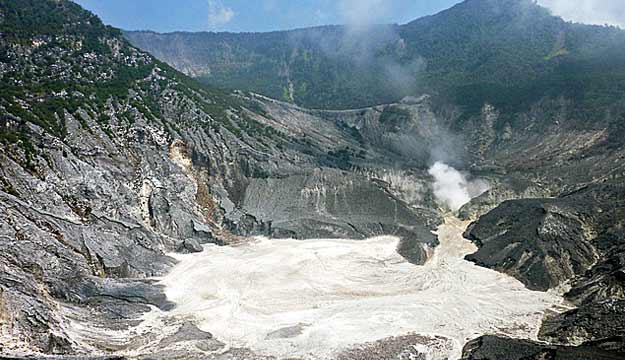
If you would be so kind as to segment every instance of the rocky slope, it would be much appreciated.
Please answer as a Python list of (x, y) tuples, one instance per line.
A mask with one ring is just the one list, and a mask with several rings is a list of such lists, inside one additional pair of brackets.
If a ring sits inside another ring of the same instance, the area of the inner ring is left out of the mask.
[[(622, 257), (625, 247), (625, 234), (623, 230), (624, 208), (624, 188), (622, 184), (596, 184), (553, 199), (537, 199), (515, 200), (506, 202), (482, 217), (467, 230), (466, 236), (479, 246), (479, 251), (466, 258), (481, 265), (511, 274), (533, 289), (544, 290), (570, 284), (571, 288), (564, 296), (577, 308), (561, 314), (555, 314), (546, 319), (540, 333), (540, 338), (555, 344), (587, 346), (578, 349), (564, 348), (560, 351), (578, 353), (580, 358), (602, 358), (601, 352), (596, 351), (596, 357), (586, 357), (592, 348), (623, 353), (625, 326), (623, 316), (624, 284), (622, 274), (625, 269)], [(524, 344), (529, 351), (542, 351), (539, 345)], [(490, 345), (473, 344), (488, 354)], [(504, 343), (508, 341), (489, 339), (486, 343), (494, 342)]]
[[(526, 199), (506, 202), (482, 217), (467, 230), (466, 236), (477, 244), (481, 249), (468, 258), (484, 266), (493, 267), (517, 277), (530, 288), (543, 291), (557, 286), (578, 275), (582, 275), (608, 253), (622, 245), (623, 189), (622, 185), (596, 185), (553, 199)], [(569, 255), (553, 257), (561, 253)]]
[[(148, 278), (164, 274), (174, 262), (166, 253), (199, 251), (204, 243), (230, 244), (250, 235), (305, 238), (316, 237), (344, 237), (361, 238), (394, 233), (404, 238), (399, 252), (414, 263), (422, 264), (437, 241), (431, 231), (442, 221), (426, 183), (425, 171), (401, 170), (401, 164), (414, 161), (398, 152), (387, 154), (380, 145), (362, 137), (356, 127), (380, 129), (385, 107), (344, 114), (309, 111), (243, 93), (227, 93), (203, 87), (145, 53), (130, 46), (117, 30), (104, 26), (97, 18), (70, 1), (30, 0), (21, 2), (0, 1), (0, 80), (3, 88), (0, 101), (0, 249), (0, 354), (27, 353), (65, 354), (121, 351), (152, 352), (142, 348), (150, 334), (132, 333), (138, 316), (154, 307), (165, 310), (173, 306)], [(406, 115), (394, 124), (416, 132), (437, 120), (422, 100), (418, 103), (394, 105)], [(185, 322), (179, 323), (179, 332), (158, 346), (167, 355), (180, 342), (196, 339), (198, 343), (224, 346)], [(125, 339), (103, 338), (96, 333), (109, 330), (130, 331)], [(429, 133), (421, 131), (423, 137), (433, 141)]]

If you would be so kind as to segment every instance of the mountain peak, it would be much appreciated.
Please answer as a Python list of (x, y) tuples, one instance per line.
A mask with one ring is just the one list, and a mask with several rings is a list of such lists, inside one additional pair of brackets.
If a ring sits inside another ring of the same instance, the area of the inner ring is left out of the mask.
[(102, 21), (92, 13), (73, 2), (68, 0), (21, 0), (17, 1), (7, 0), (0, 0), (0, 32), (9, 38), (27, 38), (37, 36), (73, 35), (81, 34), (90, 37), (105, 35), (121, 36), (121, 32), (109, 26), (104, 25)]
[(492, 23), (498, 22), (503, 23), (508, 23), (511, 21), (527, 25), (549, 19), (557, 19), (551, 15), (549, 10), (541, 6), (534, 0), (466, 0), (446, 10), (440, 12), (434, 15), (417, 19), (407, 25), (416, 24), (444, 19), (448, 21), (452, 20), (456, 21), (461, 20), (465, 22), (474, 24), (483, 22)]

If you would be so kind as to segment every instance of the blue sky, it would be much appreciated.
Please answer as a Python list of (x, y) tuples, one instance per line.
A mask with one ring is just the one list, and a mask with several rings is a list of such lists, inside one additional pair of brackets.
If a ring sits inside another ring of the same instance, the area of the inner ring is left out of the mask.
[(405, 23), (422, 16), (432, 14), (458, 3), (461, 0), (176, 0), (73, 0), (100, 16), (105, 23), (127, 30), (152, 30), (161, 32), (180, 31), (214, 31), (259, 32), (288, 29), (328, 24), (381, 23)]

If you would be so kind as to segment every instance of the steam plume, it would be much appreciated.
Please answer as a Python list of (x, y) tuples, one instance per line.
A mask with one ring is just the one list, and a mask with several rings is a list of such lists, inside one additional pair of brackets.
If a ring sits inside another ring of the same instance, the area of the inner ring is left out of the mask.
[(483, 180), (478, 179), (470, 182), (467, 177), (452, 167), (440, 162), (436, 162), (429, 170), (429, 174), (435, 178), (433, 185), (434, 194), (440, 204), (446, 206), (453, 211), (459, 210), (462, 206), (470, 201), (474, 197), (478, 196), (489, 189), (489, 185)]

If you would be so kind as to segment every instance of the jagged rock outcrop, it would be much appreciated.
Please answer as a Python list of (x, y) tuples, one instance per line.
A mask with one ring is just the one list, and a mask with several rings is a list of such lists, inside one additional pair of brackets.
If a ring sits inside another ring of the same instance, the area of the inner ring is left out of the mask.
[(465, 346), (463, 354), (462, 360), (538, 360), (549, 359), (560, 360), (615, 360), (623, 358), (623, 353), (617, 353), (604, 351), (591, 345), (583, 345), (578, 347), (554, 346), (545, 345), (530, 341), (491, 336), (484, 336), (470, 342)]
[[(573, 286), (564, 296), (576, 305), (575, 309), (548, 317), (543, 324), (540, 334), (540, 339), (565, 346), (585, 344), (608, 351), (624, 352), (623, 342), (625, 331), (625, 320), (623, 316), (624, 284), (622, 273), (625, 269), (622, 257), (625, 247), (625, 237), (623, 222), (625, 218), (624, 187), (620, 184), (602, 184), (585, 187), (575, 192), (551, 199), (526, 199), (506, 202), (482, 217), (467, 230), (465, 236), (475, 242), (479, 249), (477, 253), (467, 256), (469, 260), (513, 275), (530, 287), (539, 290), (545, 290), (569, 283)], [(503, 347), (510, 341), (500, 339)], [(536, 343), (531, 349), (542, 349)]]
[(621, 225), (623, 212), (625, 207), (622, 201), (624, 191), (622, 185), (594, 185), (554, 199), (528, 199), (507, 201), (481, 218), (469, 227), (465, 236), (476, 243), (479, 248), (478, 252), (466, 258), (479, 264), (504, 271), (516, 277), (529, 287), (538, 290), (544, 290), (558, 286), (577, 276), (581, 276), (601, 259), (605, 259), (616, 250), (625, 246)]
[(540, 334), (541, 338), (557, 344), (591, 343), (598, 348), (608, 351), (616, 351), (625, 354), (625, 348), (623, 340), (625, 339), (625, 300), (620, 296), (613, 299), (582, 304), (579, 308), (549, 318), (544, 323)]
[(467, 259), (480, 265), (505, 272), (519, 279), (531, 289), (544, 291), (557, 286), (572, 278), (585, 272), (597, 259), (591, 236), (584, 231), (588, 220), (574, 209), (550, 199), (525, 199), (506, 202), (482, 217), (467, 230), (465, 237), (473, 241), (480, 248), (477, 253), (467, 256)]
[(553, 195), (558, 192), (549, 184), (542, 184), (522, 177), (516, 176), (516, 174), (508, 176), (504, 175), (499, 175), (495, 173), (488, 177), (489, 189), (479, 196), (473, 199), (459, 210), (458, 217), (464, 220), (474, 220), (494, 209), (505, 201), (511, 200), (533, 198), (545, 198)]

